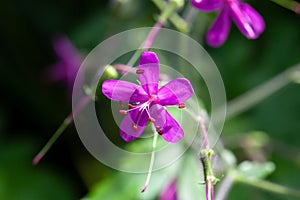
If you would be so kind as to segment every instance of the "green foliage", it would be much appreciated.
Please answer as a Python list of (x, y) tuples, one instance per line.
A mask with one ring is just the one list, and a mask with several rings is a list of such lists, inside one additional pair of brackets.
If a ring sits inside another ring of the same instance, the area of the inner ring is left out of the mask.
[(262, 163), (258, 163), (247, 161), (242, 161), (244, 162), (240, 163), (237, 169), (239, 175), (247, 178), (250, 179), (256, 180), (257, 179), (263, 179), (275, 171), (275, 167), (274, 163), (270, 162)]
[(77, 193), (64, 176), (53, 169), (48, 168), (41, 166), (36, 167), (30, 164), (35, 148), (32, 146), (36, 144), (27, 139), (22, 141), (15, 141), (9, 144), (0, 145), (0, 199), (21, 200), (36, 200), (43, 199), (48, 200), (57, 199), (66, 200), (75, 198)]

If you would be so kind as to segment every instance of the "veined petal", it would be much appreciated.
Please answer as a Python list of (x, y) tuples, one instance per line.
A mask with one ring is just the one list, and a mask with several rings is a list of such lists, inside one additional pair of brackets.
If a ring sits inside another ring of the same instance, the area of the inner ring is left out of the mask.
[(138, 72), (138, 77), (141, 84), (144, 89), (148, 94), (149, 95), (156, 94), (158, 89), (159, 73), (159, 61), (157, 55), (153, 52), (144, 52), (141, 56), (139, 64), (138, 69), (140, 72), (139, 74)]
[(192, 5), (196, 8), (203, 11), (213, 11), (221, 8), (223, 3), (223, 0), (192, 0)]
[(121, 121), (120, 130), (120, 136), (127, 142), (129, 142), (136, 139), (137, 138), (141, 135), (146, 126), (147, 122), (141, 126), (140, 126), (136, 124), (135, 123), (132, 118), (131, 115), (126, 115), (122, 122)]
[(230, 14), (235, 23), (240, 31), (244, 35), (249, 39), (256, 39), (263, 31), (265, 27), (265, 24), (263, 19), (259, 13), (249, 5), (248, 4), (244, 4), (240, 5), (239, 3), (231, 3), (230, 6)]
[(145, 124), (147, 124), (149, 116), (147, 112), (150, 108), (148, 106), (148, 108), (141, 106), (137, 105), (135, 109), (131, 110), (129, 115), (131, 116), (132, 121), (136, 124), (140, 126), (145, 126)]
[(184, 78), (178, 78), (176, 79), (171, 81), (159, 89), (158, 94), (158, 100), (159, 98), (158, 104), (163, 105), (174, 105), (185, 102), (187, 100), (193, 95), (194, 91), (190, 82), (190, 81)]
[(224, 7), (216, 19), (213, 24), (209, 29), (206, 36), (206, 40), (207, 44), (213, 47), (218, 47), (222, 45), (226, 40), (228, 36), (230, 29), (231, 24), (230, 19), (229, 12), (227, 7)]
[(147, 99), (147, 94), (142, 90), (141, 90), (139, 85), (134, 84), (130, 82), (119, 80), (107, 80), (103, 82), (102, 87), (102, 93), (108, 98), (112, 100), (119, 101), (129, 102), (129, 101), (133, 102), (137, 102), (142, 100)]
[(155, 119), (154, 123), (156, 127), (157, 131), (162, 137), (166, 141), (171, 143), (175, 143), (179, 141), (183, 138), (184, 134), (183, 130), (178, 123), (167, 111), (163, 106), (156, 104), (151, 107), (150, 111), (151, 117)]

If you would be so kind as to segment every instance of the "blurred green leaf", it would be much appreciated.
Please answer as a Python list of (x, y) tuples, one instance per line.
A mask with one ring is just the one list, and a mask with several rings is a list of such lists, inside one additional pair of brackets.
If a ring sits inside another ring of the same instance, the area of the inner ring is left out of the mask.
[(0, 199), (21, 200), (41, 200), (39, 199), (48, 200), (54, 200), (52, 199), (63, 200), (74, 199), (76, 196), (76, 192), (70, 183), (60, 174), (52, 170), (44, 168), (42, 165), (36, 166), (32, 166), (31, 162), (32, 160), (34, 151), (33, 146), (33, 142), (27, 139), (16, 141), (4, 144), (0, 148)]
[(98, 200), (100, 199), (119, 200), (120, 198), (125, 199), (130, 199), (149, 200), (154, 199), (169, 182), (169, 181), (173, 180), (178, 168), (178, 162), (169, 167), (153, 172), (150, 184), (145, 192), (141, 193), (142, 187), (146, 179), (147, 173), (139, 174), (123, 173), (119, 172), (110, 178), (100, 182), (94, 186), (87, 196), (83, 200)]
[(249, 179), (262, 179), (274, 172), (275, 168), (275, 164), (271, 162), (260, 163), (248, 161), (245, 161), (238, 165), (238, 174), (248, 178)]
[(202, 197), (203, 199), (205, 196), (205, 190), (204, 177), (202, 165), (196, 154), (191, 153), (187, 152), (182, 159), (184, 164), (182, 165), (180, 170), (179, 172), (178, 185), (177, 183), (178, 189), (178, 199), (187, 199), (191, 200), (198, 199)]

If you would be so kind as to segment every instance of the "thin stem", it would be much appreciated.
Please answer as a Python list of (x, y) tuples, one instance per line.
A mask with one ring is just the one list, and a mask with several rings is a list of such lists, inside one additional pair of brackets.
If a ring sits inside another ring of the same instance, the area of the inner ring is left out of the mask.
[[(174, 12), (169, 18), (169, 19), (171, 22), (180, 32), (187, 33), (189, 29), (188, 24), (185, 20), (181, 18), (178, 14)], [(160, 10), (164, 10), (167, 5), (165, 1), (163, 0), (152, 0), (152, 1)]]
[(203, 149), (202, 151), (201, 149), (200, 157), (203, 167), (204, 174), (205, 178), (206, 188), (206, 200), (214, 200), (214, 184), (220, 180), (214, 176), (213, 167), (213, 163), (214, 151), (211, 149)]
[(151, 30), (142, 46), (142, 49), (145, 51), (150, 49), (155, 39), (162, 27), (165, 22), (166, 21), (157, 21), (153, 28)]
[(157, 142), (158, 134), (155, 130), (155, 128), (153, 128), (154, 132), (153, 142), (152, 146), (152, 150), (150, 163), (147, 177), (144, 185), (141, 191), (142, 192), (144, 192), (147, 188), (150, 182), (152, 172), (154, 164), (155, 158), (155, 153)]
[(216, 196), (216, 200), (225, 200), (227, 196), (227, 195), (231, 188), (233, 184), (233, 179), (229, 176), (225, 176), (225, 177), (220, 184), (220, 187), (219, 185), (218, 190)]
[(44, 156), (52, 146), (59, 137), (65, 130), (73, 121), (73, 116), (76, 116), (85, 105), (91, 100), (90, 96), (85, 96), (85, 97), (81, 99), (81, 100), (77, 105), (73, 112), (69, 114), (67, 118), (65, 118), (65, 119), (53, 135), (48, 141), (46, 144), (34, 158), (32, 162), (34, 164), (32, 165), (37, 165)]
[(295, 73), (297, 73), (300, 69), (300, 62), (296, 65), (286, 70), (285, 71), (266, 82), (249, 91), (233, 100), (228, 103), (227, 108), (227, 118), (231, 118), (247, 110), (260, 102), (279, 90), (285, 86), (293, 81)]
[(237, 175), (233, 175), (235, 181), (261, 189), (278, 194), (283, 195), (300, 198), (300, 191), (288, 188), (284, 186), (267, 181), (263, 180), (254, 180), (250, 179)]
[(132, 57), (126, 65), (133, 66), (136, 61), (139, 58), (140, 54), (144, 51), (148, 51), (152, 46), (159, 32), (163, 26), (166, 22), (168, 18), (172, 15), (177, 8), (179, 6), (173, 1), (170, 2), (170, 3), (165, 6), (164, 6), (158, 20), (152, 28), (147, 37), (139, 49), (135, 51), (134, 55)]
[(146, 51), (150, 49), (153, 44), (153, 43), (155, 39), (162, 27), (164, 23), (165, 22), (159, 21), (152, 27), (152, 28), (147, 37), (143, 43), (140, 48), (143, 50), (137, 49), (134, 54), (131, 58), (127, 64), (129, 66), (133, 66), (136, 61), (140, 56), (143, 51)]
[(203, 118), (201, 117), (199, 120), (200, 130), (203, 142), (204, 147), (207, 149), (211, 148), (209, 147), (209, 143), (206, 129)]

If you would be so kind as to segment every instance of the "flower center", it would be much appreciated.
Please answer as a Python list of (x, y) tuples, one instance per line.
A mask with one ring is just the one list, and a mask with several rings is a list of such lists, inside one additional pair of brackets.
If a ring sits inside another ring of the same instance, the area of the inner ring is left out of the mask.
[(152, 102), (154, 102), (158, 100), (158, 96), (156, 95), (151, 95), (148, 101), (151, 103)]
[(140, 104), (135, 105), (129, 104), (128, 105), (129, 110), (119, 110), (119, 113), (125, 115), (134, 110), (137, 110), (138, 108), (138, 113), (136, 119), (133, 119), (134, 123), (133, 124), (133, 130), (136, 131), (138, 130), (138, 126), (137, 125), (139, 121), (143, 114), (143, 112), (146, 112), (148, 116), (148, 120), (153, 123), (155, 122), (155, 120), (150, 114), (150, 104), (153, 102), (157, 101), (158, 99), (157, 95), (151, 95), (148, 101), (145, 102)]

